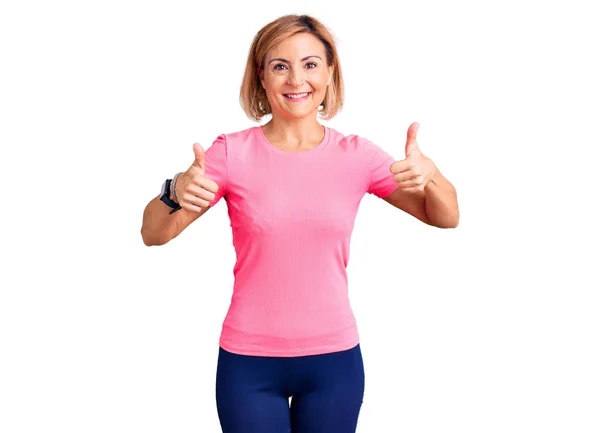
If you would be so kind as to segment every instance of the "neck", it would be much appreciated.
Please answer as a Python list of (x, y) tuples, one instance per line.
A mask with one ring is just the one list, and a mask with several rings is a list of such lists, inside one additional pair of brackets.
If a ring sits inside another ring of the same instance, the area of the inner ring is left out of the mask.
[(277, 116), (274, 116), (269, 122), (263, 126), (264, 133), (274, 142), (286, 143), (286, 147), (293, 149), (297, 149), (312, 148), (322, 140), (324, 133), (324, 128), (316, 119), (316, 117), (310, 117), (299, 119), (283, 119)]

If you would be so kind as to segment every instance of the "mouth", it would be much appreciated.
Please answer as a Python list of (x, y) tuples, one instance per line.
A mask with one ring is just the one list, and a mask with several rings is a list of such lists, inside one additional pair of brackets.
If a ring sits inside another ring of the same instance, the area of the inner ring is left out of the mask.
[(283, 96), (287, 99), (295, 101), (298, 101), (307, 99), (312, 93), (313, 92), (306, 92), (302, 93), (293, 93), (283, 94)]

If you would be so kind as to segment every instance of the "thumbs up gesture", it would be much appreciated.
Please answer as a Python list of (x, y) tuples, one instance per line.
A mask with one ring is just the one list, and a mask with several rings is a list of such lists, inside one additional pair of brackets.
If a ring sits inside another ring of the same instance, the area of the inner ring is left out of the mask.
[(178, 177), (175, 187), (175, 194), (181, 207), (189, 211), (200, 212), (203, 208), (207, 208), (218, 190), (218, 185), (212, 180), (204, 176), (205, 172), (205, 152), (202, 146), (198, 143), (194, 143), (193, 148), (195, 159), (189, 169)]
[(406, 158), (398, 161), (390, 166), (390, 170), (393, 174), (393, 178), (397, 183), (399, 188), (408, 192), (416, 192), (423, 191), (434, 175), (437, 169), (433, 161), (424, 155), (420, 150), (417, 143), (416, 137), (419, 125), (416, 121), (409, 126), (407, 134), (407, 139), (405, 147), (405, 152)]

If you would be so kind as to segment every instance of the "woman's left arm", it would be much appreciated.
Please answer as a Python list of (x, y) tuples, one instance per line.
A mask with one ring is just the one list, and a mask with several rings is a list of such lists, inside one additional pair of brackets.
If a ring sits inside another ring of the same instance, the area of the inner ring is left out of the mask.
[(443, 176), (439, 170), (436, 170), (430, 181), (424, 188), (426, 214), (434, 226), (445, 228), (454, 228), (458, 226), (459, 220), (459, 213), (456, 190), (452, 184)]
[(454, 228), (458, 226), (459, 214), (456, 189), (441, 173), (430, 158), (426, 157), (420, 150), (416, 141), (416, 135), (419, 125), (416, 121), (408, 128), (407, 141), (405, 149), (406, 158), (391, 165), (390, 170), (399, 188), (383, 199), (396, 207), (403, 210), (426, 223), (441, 228)]

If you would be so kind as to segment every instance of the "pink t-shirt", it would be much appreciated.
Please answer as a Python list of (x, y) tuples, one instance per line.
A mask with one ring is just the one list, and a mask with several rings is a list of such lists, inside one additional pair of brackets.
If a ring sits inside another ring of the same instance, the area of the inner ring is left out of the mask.
[(233, 293), (230, 306), (223, 323), (219, 343), (222, 348), (233, 353), (248, 355), (289, 357), (328, 353), (352, 348), (360, 342), (357, 325), (349, 300), (346, 267), (348, 263), (350, 239), (360, 201), (367, 192), (382, 198), (390, 194), (397, 188), (389, 167), (396, 160), (375, 144), (355, 135), (346, 136), (326, 126), (322, 143), (309, 151), (287, 152), (274, 147), (266, 138), (261, 127), (257, 126), (238, 132), (220, 135), (205, 152), (205, 176), (219, 184), (219, 191), (210, 205), (214, 206), (223, 196), (227, 204), (236, 256)]

